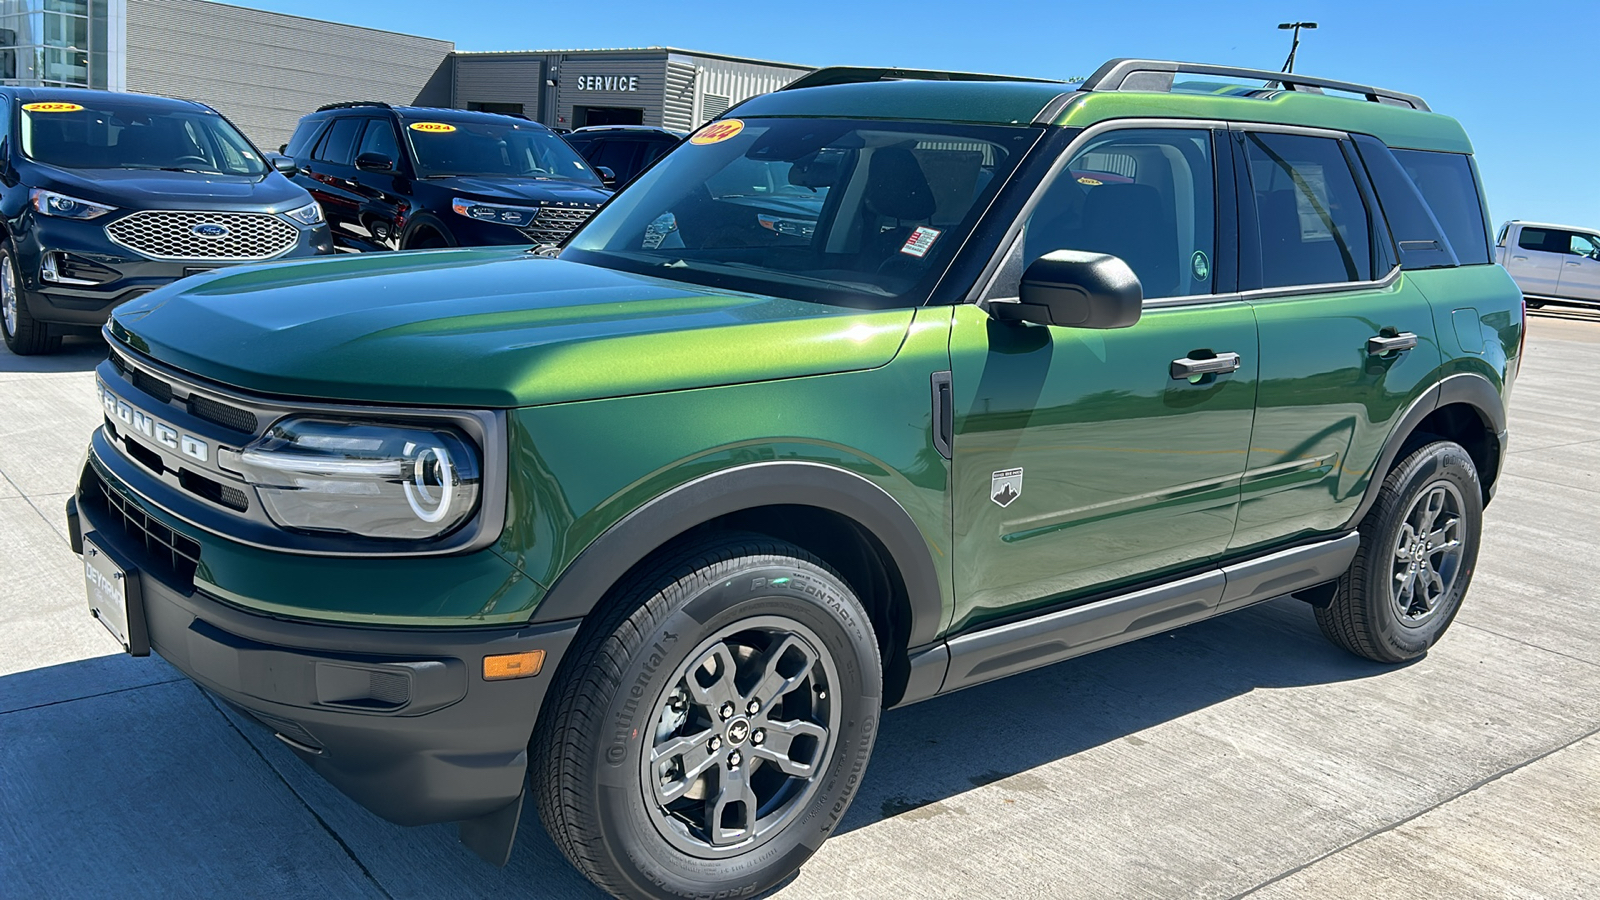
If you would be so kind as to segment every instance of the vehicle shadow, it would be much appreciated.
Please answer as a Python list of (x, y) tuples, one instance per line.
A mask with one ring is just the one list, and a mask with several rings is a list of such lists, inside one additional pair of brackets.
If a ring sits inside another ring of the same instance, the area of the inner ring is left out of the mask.
[(98, 335), (84, 336), (65, 336), (60, 352), (36, 356), (16, 356), (0, 342), (0, 373), (58, 373), (88, 371), (92, 370), (107, 357), (107, 348), (104, 339)]
[[(331, 788), (265, 730), (210, 698), (162, 661), (106, 657), (0, 677), (0, 817), (10, 827), (6, 881), (31, 895), (51, 895), (181, 884), (195, 897), (268, 889), (275, 897), (386, 896), (602, 897), (566, 860), (543, 831), (530, 800), (509, 866), (496, 870), (459, 845), (453, 825), (404, 828), (381, 820)], [(1345, 681), (1385, 673), (1389, 668), (1356, 659), (1324, 642), (1303, 603), (1283, 599), (1232, 615), (885, 714), (871, 765), (841, 833), (892, 817), (938, 815), (937, 804), (960, 794), (1112, 741), (1140, 742), (1137, 733), (1251, 691)]]

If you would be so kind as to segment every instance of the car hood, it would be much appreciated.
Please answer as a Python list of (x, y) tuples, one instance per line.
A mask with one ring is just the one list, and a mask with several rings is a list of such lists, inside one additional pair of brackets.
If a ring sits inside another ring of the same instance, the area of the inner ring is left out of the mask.
[(522, 203), (550, 201), (598, 205), (610, 198), (611, 192), (598, 186), (553, 179), (541, 180), (506, 177), (453, 176), (428, 178), (427, 183), (472, 199), (487, 201), (509, 201)]
[(311, 202), (309, 194), (275, 171), (263, 177), (220, 175), (128, 169), (65, 169), (35, 164), (29, 182), (35, 186), (122, 209), (151, 209), (280, 213), (301, 207)]
[(492, 408), (533, 405), (869, 369), (888, 363), (898, 351), (912, 318), (911, 310), (869, 311), (709, 289), (504, 249), (464, 249), (324, 258), (235, 268), (191, 277), (117, 307), (111, 322), (112, 336), (160, 361), (204, 378), (254, 392), (341, 401)]

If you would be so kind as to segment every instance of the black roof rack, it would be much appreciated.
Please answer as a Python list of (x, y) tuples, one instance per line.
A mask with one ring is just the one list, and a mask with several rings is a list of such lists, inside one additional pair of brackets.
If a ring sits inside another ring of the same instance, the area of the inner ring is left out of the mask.
[(1176, 74), (1205, 75), (1246, 79), (1260, 79), (1288, 90), (1320, 93), (1325, 89), (1363, 95), (1367, 101), (1403, 106), (1422, 111), (1430, 111), (1429, 106), (1418, 96), (1359, 84), (1288, 73), (1237, 67), (1143, 59), (1114, 59), (1104, 64), (1081, 85), (1080, 91), (1125, 91), (1172, 92)]
[(348, 101), (328, 104), (318, 107), (317, 112), (337, 109), (367, 107), (374, 107), (388, 109), (392, 109), (391, 104), (380, 101)]
[(803, 76), (780, 89), (789, 90), (822, 86), (885, 81), (913, 80), (936, 81), (1010, 81), (1056, 83), (1056, 80), (1005, 75), (893, 68), (851, 67), (840, 66), (820, 69)]

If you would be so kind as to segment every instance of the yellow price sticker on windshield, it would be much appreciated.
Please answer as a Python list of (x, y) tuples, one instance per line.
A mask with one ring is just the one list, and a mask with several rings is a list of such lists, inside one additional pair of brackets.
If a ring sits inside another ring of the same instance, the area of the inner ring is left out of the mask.
[(743, 131), (744, 124), (741, 120), (731, 119), (714, 122), (708, 125), (690, 139), (690, 144), (701, 145), (707, 145), (729, 140)]
[(451, 124), (432, 122), (418, 122), (409, 124), (410, 129), (416, 131), (426, 133), (447, 133), (454, 132), (458, 129)]
[(58, 113), (82, 111), (84, 107), (78, 104), (63, 102), (36, 102), (23, 105), (22, 109), (29, 112)]

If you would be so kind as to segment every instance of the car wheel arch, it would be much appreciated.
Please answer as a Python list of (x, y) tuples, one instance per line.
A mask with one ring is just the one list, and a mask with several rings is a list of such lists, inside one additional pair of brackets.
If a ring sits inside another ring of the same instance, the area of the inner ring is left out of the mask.
[(861, 475), (821, 463), (774, 461), (739, 466), (702, 476), (662, 494), (625, 516), (579, 553), (554, 582), (531, 620), (543, 622), (585, 617), (609, 600), (614, 586), (626, 581), (627, 575), (682, 542), (719, 530), (760, 533), (793, 543), (813, 553), (835, 568), (857, 590), (872, 617), (884, 655), (886, 707), (898, 701), (909, 677), (908, 650), (936, 641), (946, 614), (933, 553), (912, 518), (889, 493)]
[(439, 237), (445, 247), (455, 247), (459, 244), (443, 222), (430, 215), (424, 214), (416, 216), (408, 225), (401, 236), (399, 246), (403, 249), (410, 249), (413, 242), (418, 234), (424, 232), (431, 232)]

